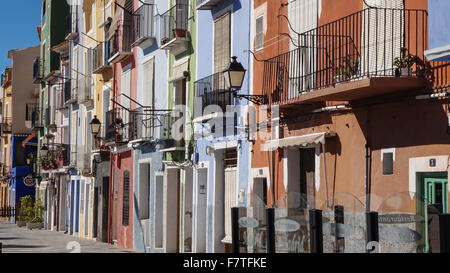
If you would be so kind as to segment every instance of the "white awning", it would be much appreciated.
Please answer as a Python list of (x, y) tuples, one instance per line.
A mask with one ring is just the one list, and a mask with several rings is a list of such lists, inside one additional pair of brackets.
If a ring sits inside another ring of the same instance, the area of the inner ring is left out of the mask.
[(296, 147), (304, 147), (316, 144), (325, 144), (325, 138), (334, 136), (337, 134), (334, 132), (322, 132), (320, 133), (310, 134), (306, 135), (289, 137), (285, 138), (266, 141), (262, 146), (262, 151), (271, 151), (275, 150), (279, 148)]
[(169, 83), (171, 83), (186, 78), (186, 76), (184, 72), (189, 70), (189, 58), (186, 59), (186, 60), (181, 63), (180, 63), (173, 65), (173, 70), (172, 77), (169, 78)]

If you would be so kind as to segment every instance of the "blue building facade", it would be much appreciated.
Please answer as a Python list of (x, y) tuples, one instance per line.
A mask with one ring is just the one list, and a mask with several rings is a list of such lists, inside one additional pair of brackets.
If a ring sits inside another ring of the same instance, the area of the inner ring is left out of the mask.
[[(194, 107), (195, 138), (196, 136), (193, 202), (193, 252), (204, 252), (213, 253), (226, 251), (231, 243), (231, 207), (246, 206), (247, 200), (249, 169), (249, 156), (250, 146), (247, 138), (241, 129), (244, 125), (244, 118), (249, 101), (237, 99), (229, 89), (225, 86), (223, 72), (233, 56), (237, 56), (237, 61), (241, 63), (247, 71), (241, 90), (242, 94), (247, 94), (250, 87), (250, 78), (251, 68), (248, 50), (250, 46), (251, 18), (251, 1), (226, 0), (228, 1), (198, 1), (199, 5), (197, 12), (198, 18), (197, 31), (201, 37), (197, 43), (198, 48), (197, 63), (202, 64), (197, 67), (196, 96)], [(228, 117), (218, 118), (215, 112), (226, 110), (228, 104), (235, 107)], [(208, 6), (208, 2), (215, 2), (213, 6)], [(220, 107), (215, 110), (213, 104)]]
[[(12, 135), (11, 139), (11, 160), (10, 164), (11, 168), (11, 187), (10, 185), (11, 193), (10, 206), (14, 208), (19, 201), (20, 203), (20, 198), (29, 195), (34, 198), (35, 194), (35, 186), (33, 185), (28, 186), (24, 183), (25, 177), (31, 175), (30, 168), (27, 164), (26, 159), (28, 155), (32, 154), (36, 158), (37, 142), (36, 138), (31, 139), (25, 147), (22, 146), (22, 142), (24, 141), (26, 137)], [(14, 223), (14, 217), (10, 220)]]
[(138, 57), (137, 64), (138, 78), (137, 87), (137, 100), (140, 105), (135, 106), (142, 109), (137, 119), (138, 136), (132, 144), (134, 148), (134, 178), (133, 183), (134, 213), (133, 236), (135, 249), (144, 252), (164, 252), (157, 234), (155, 220), (161, 211), (156, 209), (156, 202), (158, 195), (156, 191), (158, 180), (162, 179), (164, 170), (163, 153), (159, 151), (161, 147), (161, 126), (159, 116), (165, 111), (146, 112), (146, 109), (163, 110), (168, 108), (168, 98), (167, 94), (168, 86), (168, 56), (164, 50), (160, 50), (161, 36), (161, 27), (160, 14), (169, 8), (169, 1), (164, 0), (146, 1), (154, 5), (140, 5), (141, 13), (145, 14), (145, 22), (151, 29), (146, 35), (154, 37), (147, 37), (135, 45)]
[(450, 11), (450, 2), (446, 0), (429, 0), (428, 3), (429, 36), (429, 47), (430, 49), (425, 52), (425, 54), (429, 60), (438, 61), (450, 61), (450, 30), (448, 27), (450, 24), (449, 9)]

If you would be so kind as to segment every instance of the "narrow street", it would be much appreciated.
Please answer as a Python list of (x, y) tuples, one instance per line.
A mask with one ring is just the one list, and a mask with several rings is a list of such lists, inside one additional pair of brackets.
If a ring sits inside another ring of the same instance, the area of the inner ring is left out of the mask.
[(62, 232), (57, 232), (45, 230), (30, 230), (25, 227), (20, 228), (13, 224), (4, 222), (0, 222), (0, 243), (2, 243), (2, 253), (133, 253), (134, 251), (123, 249), (104, 243), (97, 242), (90, 240), (76, 237), (65, 234)]

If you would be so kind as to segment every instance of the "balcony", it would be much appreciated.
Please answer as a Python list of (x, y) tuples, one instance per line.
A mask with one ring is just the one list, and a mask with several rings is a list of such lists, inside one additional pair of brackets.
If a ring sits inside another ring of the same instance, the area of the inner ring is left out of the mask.
[[(78, 13), (76, 9), (77, 8), (75, 8), (72, 13), (67, 16), (65, 20), (66, 24), (65, 33), (65, 39), (68, 40), (73, 40), (77, 38), (78, 36)], [(73, 6), (76, 7), (78, 6)]]
[[(308, 103), (331, 101), (351, 101), (386, 95), (390, 93), (402, 92), (424, 88), (427, 82), (424, 76), (423, 55), (426, 42), (426, 30), (423, 23), (427, 20), (426, 11), (389, 9), (378, 8), (363, 10), (299, 35), (297, 41), (298, 47), (291, 51), (264, 61), (263, 88), (263, 95), (267, 96), (269, 105), (278, 104), (282, 108), (289, 108)], [(407, 55), (416, 56), (418, 60), (404, 76), (400, 76), (400, 69), (393, 64)]]
[(38, 129), (42, 129), (43, 127), (43, 125), (40, 118), (40, 110), (38, 109), (36, 109), (32, 111), (32, 120), (31, 118), (32, 124), (32, 129), (34, 130)]
[(50, 171), (59, 169), (70, 166), (70, 146), (65, 144), (55, 143), (50, 144), (46, 144), (50, 147), (46, 158), (41, 158), (39, 161), (41, 168), (46, 171)]
[(142, 5), (135, 13), (133, 17), (133, 45), (137, 45), (143, 47), (147, 47), (152, 46), (155, 40), (155, 32), (154, 5)]
[[(228, 89), (226, 87), (224, 75), (223, 73), (216, 73), (195, 82), (195, 94), (197, 98), (201, 98), (202, 103), (201, 106), (201, 112), (200, 109), (194, 109), (194, 114), (195, 113), (203, 113), (206, 107), (212, 105), (216, 105), (220, 107), (225, 112), (227, 105), (234, 105), (234, 97), (232, 92)], [(200, 105), (195, 105), (194, 103), (194, 107), (200, 107)]]
[(130, 139), (130, 135), (133, 135), (132, 129), (130, 129), (130, 111), (126, 109), (122, 108), (114, 108), (106, 113), (105, 134), (105, 145), (118, 144), (123, 144), (128, 143)]
[(11, 175), (11, 168), (10, 166), (2, 165), (0, 168), (0, 177), (5, 178), (9, 178)]
[(12, 132), (12, 118), (8, 117), (6, 117), (2, 119), (1, 128), (1, 135), (4, 137), (6, 137), (7, 134), (11, 134)]
[(197, 0), (197, 10), (211, 10), (217, 7), (221, 4), (227, 0)]
[[(76, 86), (73, 91), (72, 86), (72, 81), (70, 80), (66, 80), (64, 83), (64, 102), (66, 105), (72, 103), (74, 103), (78, 101), (77, 92)], [(77, 82), (75, 81), (74, 81), (75, 83)]]
[(130, 141), (137, 142), (141, 142), (150, 141), (154, 140), (155, 117), (152, 111), (147, 111), (150, 109), (147, 107), (141, 107), (134, 110), (130, 111)]
[(54, 108), (50, 106), (48, 106), (45, 110), (45, 125), (48, 129), (49, 128), (51, 127), (56, 128), (55, 113)]
[(43, 64), (40, 58), (41, 57), (36, 57), (33, 66), (33, 82), (34, 84), (38, 84), (42, 82), (43, 76)]
[(189, 5), (177, 4), (164, 13), (161, 17), (161, 44), (160, 48), (165, 50), (169, 50), (173, 55), (177, 55), (187, 50), (189, 44), (188, 27), (188, 23)]
[(92, 79), (90, 76), (86, 76), (79, 79), (77, 85), (78, 89), (77, 93), (78, 95), (78, 103), (81, 104), (92, 104), (93, 102), (93, 98)]
[[(162, 146), (160, 149), (161, 152), (166, 152), (185, 151), (185, 141), (184, 137), (181, 139), (176, 138), (173, 134), (172, 130), (172, 126), (175, 121), (176, 118), (175, 118), (168, 114), (169, 115), (166, 115), (160, 116), (161, 124), (161, 131), (162, 129), (161, 137), (164, 141), (162, 142)], [(184, 130), (178, 133), (180, 133), (180, 135), (184, 136)]]
[(111, 67), (108, 60), (111, 57), (108, 55), (110, 51), (109, 49), (110, 43), (108, 40), (107, 42), (98, 44), (94, 49), (93, 56), (93, 73), (96, 74), (100, 74), (106, 69)]
[(132, 55), (132, 47), (131, 45), (133, 41), (133, 35), (131, 21), (122, 21), (118, 23), (118, 27), (114, 34), (109, 41), (110, 41), (110, 52), (109, 56), (111, 56), (108, 61), (110, 63), (115, 63), (119, 62), (128, 57)]

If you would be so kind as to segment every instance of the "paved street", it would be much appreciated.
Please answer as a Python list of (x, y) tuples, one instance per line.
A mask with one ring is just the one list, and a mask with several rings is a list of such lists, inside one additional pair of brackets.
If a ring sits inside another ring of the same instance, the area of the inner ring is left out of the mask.
[(90, 253), (133, 253), (134, 251), (127, 250), (103, 243), (97, 242), (90, 240), (72, 236), (59, 232), (44, 230), (30, 230), (25, 227), (19, 228), (17, 225), (3, 222), (0, 222), (0, 242), (3, 243), (3, 253), (69, 253), (73, 252)]

